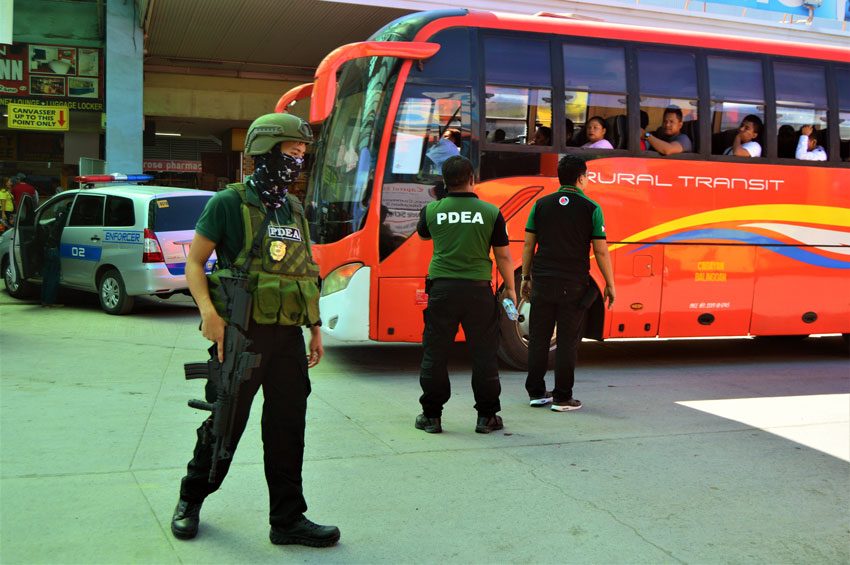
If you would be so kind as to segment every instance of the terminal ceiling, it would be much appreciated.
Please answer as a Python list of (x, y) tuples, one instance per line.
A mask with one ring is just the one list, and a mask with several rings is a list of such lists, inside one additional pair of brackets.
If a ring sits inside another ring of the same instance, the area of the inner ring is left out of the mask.
[[(145, 73), (165, 73), (245, 79), (247, 91), (252, 79), (302, 83), (311, 81), (316, 67), (327, 54), (340, 45), (364, 40), (387, 23), (410, 12), (400, 9), (321, 0), (139, 0), (139, 15), (144, 20), (145, 42)], [(189, 136), (217, 135), (231, 127), (245, 127), (247, 123), (229, 123), (224, 120), (163, 117), (156, 117), (158, 131), (175, 130)]]

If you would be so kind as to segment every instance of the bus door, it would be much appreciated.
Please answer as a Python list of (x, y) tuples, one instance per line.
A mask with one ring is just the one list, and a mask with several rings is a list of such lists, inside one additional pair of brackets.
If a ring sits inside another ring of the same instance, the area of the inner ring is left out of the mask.
[(613, 253), (617, 298), (611, 317), (610, 337), (615, 338), (655, 337), (658, 333), (659, 314), (660, 310), (664, 258), (663, 245), (651, 245), (642, 247), (635, 245), (628, 245)]
[(473, 158), (475, 153), (472, 136), (471, 94), (469, 89), (443, 85), (407, 84), (396, 117), (386, 163), (381, 195), (378, 236), (380, 264), (377, 270), (379, 293), (376, 339), (415, 342), (421, 340), (423, 321), (422, 313), (428, 301), (424, 290), (424, 279), (432, 254), (432, 243), (419, 238), (416, 229), (421, 209), (445, 191), (440, 170), (444, 161), (455, 155)]
[(26, 280), (31, 278), (40, 271), (41, 261), (43, 256), (37, 242), (37, 234), (35, 224), (35, 208), (34, 203), (30, 195), (24, 194), (20, 202), (14, 233), (13, 246), (14, 268), (19, 269), (20, 280)]
[(686, 337), (748, 335), (753, 297), (756, 250), (755, 246), (733, 245), (684, 245), (666, 244), (664, 248), (664, 266), (665, 270), (662, 293), (660, 328), (659, 335), (663, 337)]
[(60, 254), (62, 278), (64, 283), (90, 288), (94, 288), (95, 284), (94, 275), (101, 258), (103, 237), (103, 224), (105, 197), (101, 195), (87, 194), (78, 194), (72, 208), (69, 220), (63, 232), (60, 248)]

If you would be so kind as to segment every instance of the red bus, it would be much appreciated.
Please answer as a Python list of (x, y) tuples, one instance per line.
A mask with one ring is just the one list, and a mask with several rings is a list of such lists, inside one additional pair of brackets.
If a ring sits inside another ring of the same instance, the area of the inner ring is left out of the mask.
[[(413, 14), (390, 23), (367, 41), (344, 46), (331, 53), (317, 69), (315, 82), (293, 89), (280, 99), (278, 111), (309, 95), (311, 122), (322, 124), (306, 199), (306, 208), (323, 280), (321, 306), (326, 334), (345, 340), (420, 342), (426, 298), (423, 287), (432, 245), (414, 234), (419, 212), (441, 189), (439, 170), (446, 150), (467, 156), (476, 164), (478, 197), (497, 205), (506, 219), (518, 274), (525, 223), (534, 200), (557, 189), (556, 165), (560, 154), (575, 152), (589, 158), (589, 195), (603, 207), (619, 295), (613, 311), (603, 309), (601, 298), (589, 309), (587, 338), (805, 335), (850, 332), (850, 49), (843, 46), (815, 46), (585, 21), (549, 14), (518, 16), (458, 9)], [(644, 130), (663, 138), (665, 108), (678, 107), (691, 150), (670, 156), (643, 149)], [(500, 357), (513, 366), (525, 366), (528, 305), (520, 303), (520, 321), (503, 320)], [(744, 116), (758, 116), (760, 156), (727, 155)], [(826, 161), (795, 159), (800, 127), (811, 124)], [(588, 119), (602, 117), (610, 149), (584, 147)], [(439, 148), (445, 130), (460, 130), (460, 143)], [(600, 273), (591, 272), (599, 287)]]

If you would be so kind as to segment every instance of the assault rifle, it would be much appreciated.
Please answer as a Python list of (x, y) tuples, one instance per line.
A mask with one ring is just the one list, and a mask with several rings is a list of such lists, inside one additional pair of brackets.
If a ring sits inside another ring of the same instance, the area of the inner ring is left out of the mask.
[(210, 483), (216, 482), (218, 461), (230, 459), (233, 454), (229, 447), (232, 438), (233, 426), (240, 385), (250, 379), (253, 370), (260, 365), (261, 355), (246, 351), (252, 342), (245, 335), (251, 317), (252, 303), (251, 293), (248, 289), (248, 277), (242, 272), (234, 269), (234, 276), (219, 276), (220, 286), (219, 291), (226, 304), (225, 311), (228, 324), (225, 328), (223, 344), (224, 352), (224, 362), (220, 363), (213, 347), (211, 351), (211, 359), (206, 362), (184, 364), (185, 379), (205, 378), (214, 385), (217, 396), (212, 403), (194, 399), (187, 402), (190, 407), (211, 412), (212, 416), (211, 434), (212, 438), (212, 463), (209, 478)]

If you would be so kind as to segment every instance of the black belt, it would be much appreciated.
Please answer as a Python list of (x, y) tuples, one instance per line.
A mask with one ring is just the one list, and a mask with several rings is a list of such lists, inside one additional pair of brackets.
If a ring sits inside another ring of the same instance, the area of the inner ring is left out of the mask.
[(436, 284), (452, 286), (461, 286), (484, 287), (491, 287), (491, 281), (475, 280), (442, 278), (432, 279), (432, 284)]

